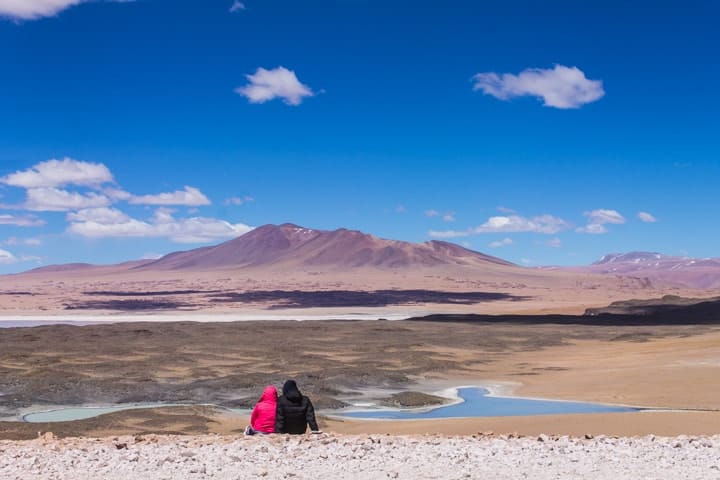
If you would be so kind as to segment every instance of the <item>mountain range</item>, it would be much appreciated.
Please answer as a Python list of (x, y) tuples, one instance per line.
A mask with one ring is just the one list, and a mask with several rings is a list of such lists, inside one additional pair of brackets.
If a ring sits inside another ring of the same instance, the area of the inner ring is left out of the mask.
[(525, 276), (536, 277), (539, 271), (574, 274), (584, 274), (641, 279), (648, 285), (659, 285), (698, 289), (720, 288), (720, 258), (695, 259), (648, 252), (613, 253), (588, 266), (527, 268), (518, 266), (505, 260), (468, 249), (453, 243), (438, 241), (419, 243), (382, 239), (370, 234), (343, 228), (331, 231), (311, 229), (287, 223), (280, 225), (263, 225), (246, 234), (218, 245), (171, 253), (156, 260), (138, 260), (115, 265), (94, 265), (81, 263), (41, 267), (25, 273), (31, 275), (56, 273), (80, 275), (123, 273), (128, 274), (145, 274), (153, 272), (208, 272), (221, 270), (278, 272), (289, 273), (314, 269), (349, 274), (354, 271), (372, 271), (376, 273), (421, 270), (455, 271), (498, 274), (506, 271), (514, 278)]
[(672, 256), (654, 252), (632, 252), (628, 253), (615, 253), (606, 255), (596, 262), (583, 269), (588, 272), (609, 275), (631, 276), (645, 278), (659, 284), (704, 289), (720, 287), (720, 258), (704, 258), (700, 259), (680, 256)]

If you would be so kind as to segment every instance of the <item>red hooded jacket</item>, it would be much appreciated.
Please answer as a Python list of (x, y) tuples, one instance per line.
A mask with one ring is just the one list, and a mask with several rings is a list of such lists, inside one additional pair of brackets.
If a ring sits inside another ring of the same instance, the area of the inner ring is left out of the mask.
[(275, 428), (278, 392), (274, 386), (266, 386), (259, 401), (255, 406), (251, 414), (250, 422), (253, 429), (260, 432), (269, 433), (273, 433)]

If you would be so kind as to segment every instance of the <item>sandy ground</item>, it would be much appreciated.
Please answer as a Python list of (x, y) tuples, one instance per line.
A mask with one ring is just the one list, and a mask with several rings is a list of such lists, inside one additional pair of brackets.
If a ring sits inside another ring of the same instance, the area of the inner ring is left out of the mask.
[(481, 433), (516, 434), (534, 436), (542, 433), (559, 435), (582, 436), (588, 434), (595, 435), (629, 436), (656, 435), (670, 436), (687, 435), (712, 435), (720, 433), (720, 412), (642, 412), (636, 413), (551, 415), (519, 417), (497, 417), (431, 420), (393, 421), (327, 421), (327, 431), (352, 434), (378, 434), (391, 433), (396, 435), (441, 433), (451, 435), (469, 435)]
[[(571, 345), (556, 347), (549, 351), (516, 353), (497, 362), (495, 366), (497, 373), (511, 368), (525, 367), (527, 373), (541, 372), (541, 375), (523, 375), (515, 393), (524, 396), (550, 397), (569, 400), (574, 399), (639, 406), (720, 410), (720, 331), (713, 331), (706, 334), (694, 336), (672, 336), (645, 342), (606, 342), (578, 340)], [(500, 379), (511, 380), (510, 376), (501, 376)]]

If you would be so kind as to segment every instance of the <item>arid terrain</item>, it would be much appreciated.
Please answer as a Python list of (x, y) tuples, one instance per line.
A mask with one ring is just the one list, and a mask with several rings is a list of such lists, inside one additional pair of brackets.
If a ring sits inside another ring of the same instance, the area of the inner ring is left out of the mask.
[[(402, 321), (353, 321), (197, 323), (130, 323), (82, 326), (57, 325), (31, 328), (11, 328), (0, 330), (0, 403), (4, 417), (52, 406), (141, 402), (208, 404), (229, 407), (250, 407), (265, 384), (279, 385), (289, 377), (295, 378), (323, 412), (343, 406), (347, 400), (369, 397), (392, 405), (392, 395), (400, 391), (426, 393), (464, 384), (495, 384), (500, 390), (519, 395), (695, 411), (574, 416), (570, 424), (553, 423), (553, 431), (567, 431), (576, 420), (588, 431), (613, 431), (612, 422), (596, 425), (591, 419), (631, 417), (621, 425), (642, 432), (720, 431), (720, 383), (716, 381), (720, 355), (720, 317), (715, 312), (698, 322), (690, 321), (683, 311), (645, 315), (644, 320), (625, 325), (624, 316), (434, 317)], [(182, 407), (173, 409), (122, 412), (84, 421), (43, 425), (7, 422), (0, 425), (0, 436), (7, 438), (33, 438), (40, 429), (63, 435), (156, 432), (232, 432), (242, 428), (245, 420), (210, 407)], [(525, 419), (480, 419), (470, 422), (445, 421), (441, 430), (453, 433), (482, 429), (480, 424), (508, 431), (535, 430), (546, 423)], [(325, 427), (340, 431), (385, 430), (388, 423), (326, 420)], [(662, 422), (647, 422), (647, 415), (662, 415)], [(410, 430), (428, 428), (422, 421), (415, 424)], [(404, 405), (415, 406), (411, 395)], [(420, 405), (432, 401), (422, 395)], [(694, 415), (701, 420), (687, 423)]]
[[(382, 239), (350, 230), (318, 231), (289, 224), (265, 226), (223, 244), (168, 255), (159, 259), (104, 266), (77, 264), (44, 267), (23, 274), (0, 276), (0, 320), (3, 325), (33, 325), (40, 321), (81, 323), (0, 329), (0, 416), (12, 420), (26, 412), (62, 406), (169, 402), (188, 406), (118, 412), (87, 420), (38, 425), (14, 421), (0, 423), (0, 438), (32, 438), (49, 429), (62, 436), (155, 433), (238, 433), (248, 419), (226, 409), (251, 407), (263, 386), (295, 378), (321, 411), (325, 428), (337, 432), (418, 433), (433, 431), (466, 435), (480, 431), (633, 434), (719, 433), (720, 293), (715, 287), (715, 263), (638, 253), (608, 257), (587, 268), (526, 268), (446, 242), (408, 243)], [(483, 385), (500, 394), (609, 403), (675, 411), (410, 422), (339, 420), (332, 411), (362, 399), (403, 408), (442, 403), (437, 391), (461, 385)]]

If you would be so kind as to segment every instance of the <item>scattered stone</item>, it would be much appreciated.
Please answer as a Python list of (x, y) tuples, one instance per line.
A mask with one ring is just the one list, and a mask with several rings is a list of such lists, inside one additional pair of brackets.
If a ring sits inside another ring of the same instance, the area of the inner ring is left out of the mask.
[(421, 480), (433, 478), (479, 478), (551, 480), (562, 478), (633, 480), (640, 478), (691, 478), (695, 480), (718, 480), (720, 472), (717, 455), (720, 436), (631, 438), (601, 437), (594, 438), (540, 435), (533, 437), (512, 438), (508, 435), (454, 437), (441, 435), (415, 436), (360, 436), (328, 434), (329, 442), (309, 441), (309, 436), (279, 436), (255, 439), (250, 443), (242, 437), (202, 436), (193, 437), (157, 436), (133, 444), (133, 436), (110, 439), (64, 439), (51, 442), (26, 441), (22, 442), (0, 441), (0, 479), (20, 479), (24, 480), (90, 478), (121, 480), (140, 478), (147, 480), (187, 479), (234, 480), (241, 478), (289, 478), (293, 480), (389, 478), (409, 478)]

